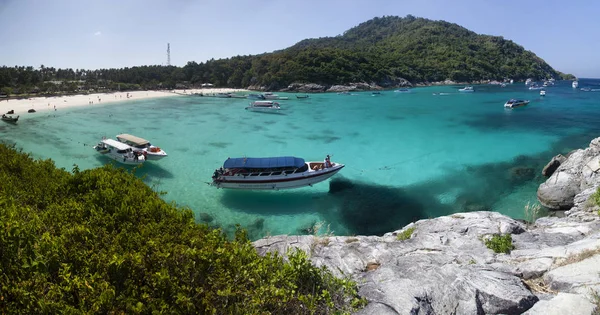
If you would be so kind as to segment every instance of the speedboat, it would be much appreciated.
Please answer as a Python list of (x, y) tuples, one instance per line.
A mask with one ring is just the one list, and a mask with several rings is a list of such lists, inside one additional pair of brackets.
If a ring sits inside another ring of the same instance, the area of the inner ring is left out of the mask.
[(6, 114), (3, 114), (1, 118), (1, 120), (6, 122), (16, 124), (19, 118), (19, 116), (15, 117), (11, 116), (7, 116)]
[(398, 89), (393, 92), (400, 93), (410, 93), (410, 89), (406, 88), (400, 88), (402, 89)]
[(247, 97), (249, 99), (253, 99), (264, 100), (265, 98), (265, 96), (261, 94), (248, 94)]
[(248, 110), (255, 111), (267, 112), (271, 112), (280, 110), (280, 108), (279, 103), (272, 101), (255, 101), (250, 103), (250, 106), (249, 106), (244, 109)]
[(269, 100), (287, 100), (290, 98), (286, 97), (282, 97), (276, 94), (274, 94), (271, 92), (267, 92), (263, 94), (264, 98), (264, 99)]
[(474, 90), (472, 86), (467, 86), (463, 88), (458, 90), (459, 92), (463, 92), (470, 93), (474, 92)]
[(504, 106), (506, 108), (514, 108), (522, 106), (526, 106), (531, 101), (527, 100), (511, 99), (505, 103)]
[(573, 89), (574, 88), (578, 88), (579, 83), (577, 82), (579, 81), (573, 81), (572, 84)]
[(139, 165), (146, 161), (144, 154), (141, 152), (134, 152), (132, 147), (126, 144), (113, 139), (102, 139), (94, 148), (97, 152), (114, 160), (119, 163), (130, 165)]
[(305, 99), (309, 98), (309, 95), (296, 95), (296, 98), (299, 99)]
[(346, 165), (337, 163), (330, 162), (329, 156), (322, 162), (306, 162), (301, 158), (290, 156), (284, 156), (282, 157), (254, 158), (229, 158), (224, 162), (223, 167), (215, 171), (212, 178), (212, 185), (218, 188), (243, 189), (250, 190), (273, 190), (297, 188), (312, 185), (323, 181), (331, 177), (341, 170)]
[(540, 96), (545, 96), (546, 95), (546, 91), (545, 90), (541, 90), (540, 92)]
[(545, 87), (540, 86), (534, 84), (534, 85), (531, 86), (530, 85), (529, 90), (540, 90), (544, 88)]
[(137, 152), (141, 152), (145, 155), (147, 160), (159, 160), (167, 156), (167, 153), (159, 147), (152, 145), (148, 140), (141, 138), (128, 134), (120, 134), (116, 136), (117, 140), (123, 143), (127, 144), (132, 147), (133, 151)]

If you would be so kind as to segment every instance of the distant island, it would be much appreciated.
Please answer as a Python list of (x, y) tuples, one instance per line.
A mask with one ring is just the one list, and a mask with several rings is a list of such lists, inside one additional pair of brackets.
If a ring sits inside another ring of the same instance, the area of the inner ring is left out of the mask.
[(565, 80), (574, 79), (573, 75), (561, 73), (550, 66), (545, 61), (516, 43), (498, 36), (480, 35), (456, 24), (443, 21), (435, 21), (409, 15), (405, 17), (388, 16), (374, 18), (348, 30), (339, 36), (303, 40), (286, 49), (258, 55), (241, 56), (198, 63), (193, 61), (187, 63), (184, 67), (168, 66), (138, 66), (129, 68), (89, 70), (79, 69), (56, 69), (42, 65), (38, 68), (20, 66), (0, 68), (0, 95), (33, 94), (53, 95), (57, 94), (113, 91), (150, 90), (199, 87), (203, 84), (209, 83), (216, 87), (241, 88), (257, 90), (320, 91), (335, 85), (359, 85), (364, 89), (447, 83), (484, 83), (492, 81), (525, 81), (528, 77), (535, 80), (550, 79)]

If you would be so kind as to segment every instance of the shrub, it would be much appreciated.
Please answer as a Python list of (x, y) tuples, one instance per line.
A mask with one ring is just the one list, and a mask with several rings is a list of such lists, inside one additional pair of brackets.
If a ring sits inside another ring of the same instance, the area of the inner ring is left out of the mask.
[(397, 234), (397, 240), (403, 241), (411, 238), (412, 235), (415, 229), (414, 227), (411, 227)]
[(314, 267), (303, 252), (290, 253), (286, 263), (281, 255), (271, 254), (261, 257), (247, 238), (244, 230), (238, 228), (234, 240), (229, 240), (221, 231), (195, 222), (193, 214), (189, 209), (180, 209), (161, 200), (159, 195), (130, 173), (109, 165), (97, 169), (81, 171), (75, 166), (73, 173), (55, 167), (51, 160), (39, 161), (0, 143), (0, 314), (89, 313), (161, 313), (266, 314), (313, 314), (350, 313), (365, 302), (358, 297), (356, 284), (348, 279), (336, 279), (327, 269)]
[(512, 242), (512, 238), (510, 234), (504, 235), (494, 235), (489, 239), (485, 241), (485, 246), (497, 253), (502, 253), (509, 254), (514, 248)]

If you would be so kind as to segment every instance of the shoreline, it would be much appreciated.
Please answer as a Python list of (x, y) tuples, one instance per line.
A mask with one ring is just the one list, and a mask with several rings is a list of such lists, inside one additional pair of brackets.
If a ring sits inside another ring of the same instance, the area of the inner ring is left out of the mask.
[(196, 93), (208, 94), (223, 93), (248, 92), (249, 91), (244, 89), (222, 88), (205, 88), (201, 89), (182, 89), (163, 91), (150, 90), (146, 91), (116, 92), (72, 95), (64, 96), (36, 97), (21, 99), (16, 99), (0, 100), (0, 112), (4, 114), (13, 109), (15, 113), (9, 115), (18, 115), (27, 114), (29, 109), (33, 109), (37, 112), (44, 111), (56, 111), (67, 108), (76, 107), (101, 105), (124, 102), (130, 100), (139, 100), (179, 96), (190, 96)]

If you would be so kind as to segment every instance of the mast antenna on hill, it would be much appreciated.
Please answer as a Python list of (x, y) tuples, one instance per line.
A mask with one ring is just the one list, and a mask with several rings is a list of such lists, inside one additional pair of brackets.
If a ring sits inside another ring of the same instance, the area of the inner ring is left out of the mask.
[(171, 65), (170, 52), (170, 43), (167, 43), (167, 66), (170, 66)]

